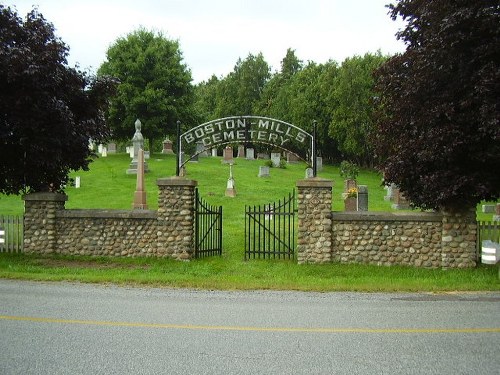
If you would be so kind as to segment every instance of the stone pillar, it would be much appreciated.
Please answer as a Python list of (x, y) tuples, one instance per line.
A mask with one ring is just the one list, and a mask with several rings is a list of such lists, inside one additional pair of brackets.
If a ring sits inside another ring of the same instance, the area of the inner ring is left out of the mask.
[(331, 262), (332, 240), (332, 225), (331, 216), (332, 194), (333, 181), (320, 178), (311, 178), (297, 181), (298, 195), (298, 234), (297, 259), (299, 264), (308, 263), (326, 263)]
[(477, 226), (475, 209), (462, 212), (443, 212), (441, 246), (441, 264), (442, 268), (468, 268), (475, 267), (477, 258), (476, 251), (476, 244)]
[(197, 181), (187, 179), (180, 177), (172, 177), (157, 180), (157, 184), (159, 188), (158, 215), (157, 245), (159, 253), (178, 260), (190, 260), (194, 255), (194, 223), (195, 189), (197, 185)]
[(24, 218), (24, 253), (31, 253), (49, 254), (57, 252), (57, 212), (65, 209), (65, 202), (67, 198), (66, 194), (50, 193), (34, 193), (23, 196), (25, 209)]

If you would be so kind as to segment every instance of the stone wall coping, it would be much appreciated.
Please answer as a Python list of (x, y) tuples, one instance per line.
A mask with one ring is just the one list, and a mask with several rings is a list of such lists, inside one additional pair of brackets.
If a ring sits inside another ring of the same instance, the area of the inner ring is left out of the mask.
[(296, 186), (302, 188), (312, 187), (319, 188), (332, 188), (333, 186), (333, 181), (327, 179), (316, 177), (313, 178), (310, 178), (297, 181)]
[(354, 211), (355, 212), (332, 212), (331, 220), (336, 221), (403, 221), (407, 222), (411, 221), (420, 222), (441, 222), (443, 217), (442, 213), (436, 212), (387, 212), (365, 211), (358, 212)]
[(157, 185), (160, 186), (192, 186), (194, 187), (198, 185), (198, 182), (195, 180), (190, 180), (183, 177), (181, 177), (173, 176), (173, 177), (157, 179)]
[(36, 193), (32, 193), (21, 196), (24, 201), (44, 201), (63, 202), (68, 200), (68, 196), (65, 194), (60, 193), (44, 192), (40, 192)]
[(66, 210), (57, 212), (57, 218), (99, 218), (122, 219), (157, 219), (157, 211), (151, 210), (114, 210), (92, 209), (73, 209), (71, 210)]

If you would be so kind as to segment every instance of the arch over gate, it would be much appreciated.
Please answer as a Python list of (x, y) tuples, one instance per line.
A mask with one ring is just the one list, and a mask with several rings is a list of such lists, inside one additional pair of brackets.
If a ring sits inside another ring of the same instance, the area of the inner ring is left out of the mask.
[(253, 143), (270, 145), (285, 150), (294, 154), (307, 163), (311, 163), (313, 167), (313, 175), (316, 176), (316, 150), (315, 137), (316, 121), (312, 122), (314, 130), (312, 134), (297, 126), (283, 121), (271, 118), (258, 116), (233, 116), (210, 121), (197, 126), (181, 134), (179, 121), (177, 132), (178, 143), (177, 162), (177, 176), (184, 164), (202, 151), (196, 152), (186, 160), (181, 159), (181, 153), (191, 145), (202, 144), (204, 150), (232, 143), (241, 143), (246, 144)]

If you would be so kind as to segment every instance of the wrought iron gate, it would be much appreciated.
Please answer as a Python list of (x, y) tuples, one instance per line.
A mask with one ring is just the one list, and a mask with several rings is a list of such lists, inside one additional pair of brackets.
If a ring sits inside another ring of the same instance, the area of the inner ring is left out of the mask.
[(198, 188), (195, 191), (195, 241), (194, 252), (195, 258), (199, 258), (207, 256), (222, 255), (222, 206), (214, 206), (210, 205), (199, 196)]
[(245, 259), (253, 259), (257, 258), (268, 259), (293, 259), (295, 252), (295, 214), (296, 210), (295, 195), (295, 191), (282, 200), (265, 205), (253, 206), (245, 206)]

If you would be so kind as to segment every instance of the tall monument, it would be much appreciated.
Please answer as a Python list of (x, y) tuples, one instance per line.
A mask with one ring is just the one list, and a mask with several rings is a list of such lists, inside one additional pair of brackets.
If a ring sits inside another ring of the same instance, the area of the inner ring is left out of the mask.
[[(141, 132), (141, 128), (142, 124), (138, 118), (135, 122), (135, 127), (136, 131), (132, 139), (133, 147), (133, 155), (132, 160), (126, 172), (128, 174), (137, 174), (138, 156), (140, 149), (144, 149), (144, 139)], [(144, 161), (144, 172), (149, 172), (149, 168), (147, 163), (148, 162)]]

